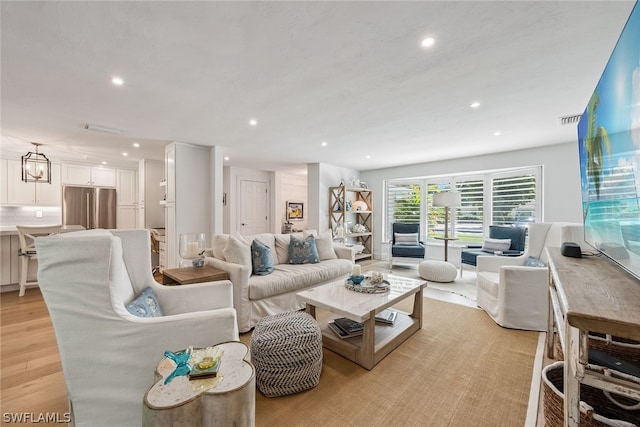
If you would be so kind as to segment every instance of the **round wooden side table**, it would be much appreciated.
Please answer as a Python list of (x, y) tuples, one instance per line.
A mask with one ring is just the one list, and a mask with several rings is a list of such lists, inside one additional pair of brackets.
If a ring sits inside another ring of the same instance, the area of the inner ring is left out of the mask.
[(163, 381), (175, 370), (175, 362), (165, 357), (158, 363), (155, 374), (156, 382), (145, 392), (143, 411), (143, 426), (147, 427), (182, 426), (186, 425), (207, 427), (226, 425), (255, 426), (255, 368), (249, 361), (249, 348), (242, 342), (227, 342), (216, 345), (224, 351), (217, 377), (193, 380), (185, 376), (176, 377), (166, 386)]

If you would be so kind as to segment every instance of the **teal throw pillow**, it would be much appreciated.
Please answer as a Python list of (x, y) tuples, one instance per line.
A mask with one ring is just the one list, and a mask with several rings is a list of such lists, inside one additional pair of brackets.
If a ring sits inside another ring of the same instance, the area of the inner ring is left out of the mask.
[(162, 317), (163, 313), (155, 295), (150, 287), (146, 287), (139, 296), (126, 306), (126, 309), (132, 314), (139, 317), (151, 318), (152, 317)]
[(303, 241), (292, 235), (290, 241), (288, 252), (288, 258), (289, 264), (295, 264), (316, 263), (320, 262), (320, 258), (317, 249), (314, 236), (312, 235), (307, 236)]
[(531, 256), (529, 256), (525, 262), (525, 266), (532, 267), (546, 267), (549, 265), (543, 261), (535, 257)]
[(256, 239), (251, 243), (252, 269), (254, 275), (266, 275), (271, 274), (274, 270), (274, 260), (272, 252), (269, 246), (266, 245)]

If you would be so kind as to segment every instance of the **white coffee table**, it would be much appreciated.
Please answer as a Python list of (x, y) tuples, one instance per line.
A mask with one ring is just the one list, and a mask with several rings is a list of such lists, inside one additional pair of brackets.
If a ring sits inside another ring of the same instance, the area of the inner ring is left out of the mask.
[[(306, 304), (306, 311), (316, 318), (316, 307), (333, 313), (330, 319), (320, 322), (323, 335), (323, 346), (369, 370), (414, 333), (422, 327), (423, 288), (428, 284), (424, 281), (406, 278), (388, 274), (387, 279), (391, 285), (390, 291), (380, 294), (367, 294), (349, 290), (344, 286), (345, 278), (323, 285), (306, 290), (297, 294), (298, 300)], [(412, 295), (415, 295), (412, 314), (399, 312), (397, 319), (393, 325), (376, 325), (375, 314)], [(363, 336), (341, 339), (328, 327), (328, 323), (337, 317), (345, 317), (365, 324)]]

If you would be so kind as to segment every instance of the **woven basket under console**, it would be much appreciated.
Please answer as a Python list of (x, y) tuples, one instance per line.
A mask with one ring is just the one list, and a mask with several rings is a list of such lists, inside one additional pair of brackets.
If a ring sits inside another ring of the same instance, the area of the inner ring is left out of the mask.
[[(596, 427), (620, 426), (615, 421), (624, 421), (640, 427), (640, 410), (627, 410), (620, 407), (611, 401), (602, 390), (580, 383), (580, 427)], [(564, 427), (564, 392), (563, 383), (564, 361), (557, 361), (543, 368), (542, 377), (544, 388), (544, 407), (545, 427)], [(640, 378), (631, 377), (614, 371), (610, 371), (613, 377), (631, 379), (640, 384)], [(613, 395), (616, 400), (625, 405), (632, 405), (637, 402), (621, 396)], [(589, 365), (590, 369), (602, 373), (604, 369), (597, 366)]]

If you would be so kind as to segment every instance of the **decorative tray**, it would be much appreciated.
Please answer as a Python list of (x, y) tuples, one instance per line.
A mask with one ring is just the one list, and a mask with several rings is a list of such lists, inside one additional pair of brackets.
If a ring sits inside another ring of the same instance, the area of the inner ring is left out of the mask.
[(345, 282), (345, 287), (350, 290), (357, 292), (366, 293), (384, 293), (390, 290), (390, 283), (386, 280), (377, 283), (373, 283), (370, 277), (367, 276), (360, 284), (356, 284), (349, 279), (351, 278), (347, 278)]

